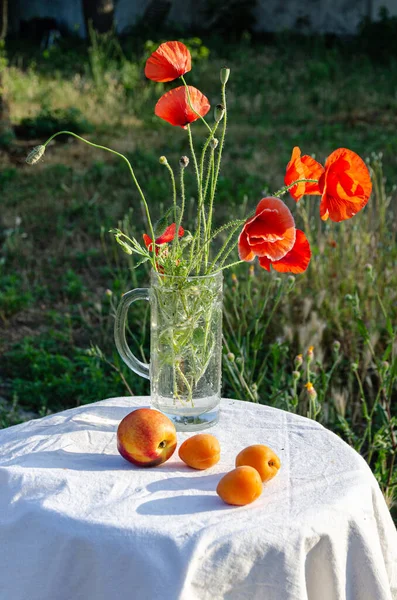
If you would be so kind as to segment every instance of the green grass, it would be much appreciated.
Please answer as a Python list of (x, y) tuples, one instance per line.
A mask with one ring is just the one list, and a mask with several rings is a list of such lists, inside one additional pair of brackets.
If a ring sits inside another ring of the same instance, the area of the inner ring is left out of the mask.
[[(397, 314), (396, 186), (397, 174), (397, 61), (378, 62), (340, 43), (328, 49), (321, 41), (303, 42), (283, 38), (270, 45), (242, 41), (239, 45), (194, 42), (197, 61), (187, 81), (201, 89), (215, 106), (219, 101), (219, 70), (225, 63), (232, 69), (228, 94), (229, 126), (215, 209), (216, 223), (247, 216), (264, 193), (279, 189), (294, 144), (321, 161), (336, 147), (346, 146), (370, 161), (375, 189), (368, 206), (351, 221), (340, 224), (319, 221), (317, 197), (309, 197), (297, 204), (285, 199), (310, 240), (314, 255), (308, 272), (291, 282), (256, 268), (253, 276), (245, 265), (226, 276), (224, 395), (269, 404), (314, 417), (342, 436), (369, 461), (390, 504), (394, 501), (397, 477), (394, 467), (397, 369), (395, 325)], [(0, 422), (3, 427), (30, 417), (129, 392), (126, 383), (138, 394), (148, 393), (147, 382), (129, 372), (119, 359), (113, 343), (113, 318), (118, 299), (126, 290), (149, 283), (144, 266), (134, 271), (132, 258), (122, 253), (107, 230), (119, 226), (140, 238), (145, 229), (141, 203), (123, 161), (67, 139), (50, 145), (43, 160), (34, 169), (23, 164), (23, 155), (66, 116), (82, 123), (89, 139), (128, 154), (157, 220), (171, 203), (172, 195), (167, 172), (157, 159), (164, 154), (175, 167), (181, 155), (189, 153), (186, 132), (158, 121), (152, 113), (156, 100), (170, 85), (148, 83), (141, 74), (146, 50), (99, 37), (89, 49), (77, 46), (63, 62), (57, 49), (46, 53), (11, 52), (5, 77), (15, 126), (29, 123), (31, 140), (18, 139), (1, 158), (0, 280)], [(130, 312), (130, 342), (138, 354), (148, 357), (148, 332), (146, 308), (138, 303)], [(192, 168), (185, 173), (188, 190), (187, 226), (193, 219), (195, 186)], [(311, 404), (305, 384), (310, 378), (318, 396)], [(193, 126), (198, 145), (202, 143), (205, 133), (200, 123)], [(307, 349), (314, 345), (314, 361), (306, 360)], [(297, 369), (294, 356), (304, 354), (303, 365)]]

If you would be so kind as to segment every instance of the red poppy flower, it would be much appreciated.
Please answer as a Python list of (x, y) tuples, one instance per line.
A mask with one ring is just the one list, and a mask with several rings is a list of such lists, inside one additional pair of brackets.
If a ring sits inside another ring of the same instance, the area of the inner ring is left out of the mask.
[(241, 260), (252, 261), (256, 256), (261, 257), (266, 257), (272, 261), (276, 261), (284, 257), (292, 248), (295, 242), (295, 225), (293, 217), (286, 205), (280, 199), (273, 197), (268, 197), (261, 200), (257, 206), (255, 215), (251, 218), (247, 220), (239, 237), (238, 244), (239, 255)]
[[(164, 244), (170, 242), (175, 238), (176, 230), (176, 224), (174, 223), (167, 227), (163, 234), (157, 238), (156, 237), (155, 244), (156, 246)], [(149, 251), (152, 251), (152, 240), (147, 234), (143, 234), (144, 242)], [(184, 234), (184, 229), (180, 226), (179, 228), (178, 237), (182, 237)], [(158, 248), (156, 248), (156, 254), (158, 254)]]
[(289, 272), (297, 274), (302, 273), (306, 270), (309, 264), (311, 256), (311, 252), (309, 243), (305, 235), (302, 231), (297, 229), (295, 242), (292, 248), (284, 257), (277, 261), (272, 261), (265, 257), (260, 257), (259, 260), (260, 266), (270, 272), (270, 265), (278, 272)]
[(372, 190), (372, 184), (369, 172), (363, 160), (355, 153), (350, 150), (344, 148), (340, 148), (332, 153), (328, 158), (325, 164), (325, 170), (319, 180), (319, 188), (322, 195), (320, 207), (320, 215), (323, 220), (330, 218), (332, 221), (339, 222), (351, 218), (364, 207), (367, 203)]
[[(300, 179), (314, 179), (319, 180), (324, 171), (322, 165), (309, 156), (305, 155), (301, 157), (301, 152), (299, 147), (294, 147), (290, 161), (287, 166), (286, 173), (284, 181), (287, 186)], [(308, 182), (300, 182), (289, 189), (289, 192), (297, 202), (303, 195), (321, 195), (318, 183)]]
[(148, 59), (145, 66), (145, 74), (147, 78), (159, 82), (168, 82), (178, 78), (191, 70), (191, 56), (187, 47), (182, 43), (178, 41), (172, 41), (161, 44), (158, 48)]
[(209, 112), (210, 105), (208, 100), (196, 87), (188, 86), (191, 104), (196, 112), (191, 109), (189, 104), (185, 85), (171, 90), (164, 94), (158, 101), (155, 108), (155, 114), (166, 121), (175, 126), (180, 126), (184, 128), (190, 123), (196, 121), (199, 117), (196, 113), (203, 117)]

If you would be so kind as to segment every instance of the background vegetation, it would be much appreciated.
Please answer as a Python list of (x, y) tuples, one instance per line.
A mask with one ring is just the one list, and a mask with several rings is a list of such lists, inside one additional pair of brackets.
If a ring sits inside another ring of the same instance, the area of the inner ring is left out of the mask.
[[(268, 404), (315, 418), (344, 438), (367, 459), (392, 507), (397, 483), (396, 455), (397, 307), (396, 193), (397, 169), (397, 62), (365, 23), (362, 35), (351, 42), (281, 35), (265, 40), (253, 40), (247, 35), (231, 45), (217, 38), (185, 40), (192, 52), (195, 68), (186, 78), (204, 92), (215, 106), (219, 100), (219, 69), (226, 64), (232, 69), (229, 87), (229, 123), (225, 159), (217, 191), (216, 221), (244, 217), (265, 193), (279, 189), (294, 144), (321, 161), (335, 148), (345, 146), (365, 157), (373, 173), (374, 191), (368, 206), (351, 221), (340, 224), (319, 221), (317, 197), (307, 197), (298, 204), (286, 199), (310, 240), (314, 255), (307, 273), (295, 279), (244, 266), (226, 276), (224, 335), (224, 396)], [(71, 38), (44, 50), (11, 42), (1, 59), (3, 84), (10, 102), (14, 139), (9, 134), (0, 140), (0, 398), (0, 423), (3, 428), (23, 420), (113, 396), (149, 393), (147, 382), (127, 370), (118, 358), (113, 341), (113, 315), (122, 292), (149, 283), (144, 266), (135, 271), (132, 259), (122, 253), (107, 230), (120, 224), (139, 238), (145, 230), (142, 207), (125, 165), (113, 157), (66, 138), (53, 144), (35, 169), (24, 164), (26, 153), (55, 130), (67, 128), (128, 154), (157, 219), (172, 201), (167, 173), (157, 160), (164, 154), (173, 165), (188, 151), (186, 133), (154, 118), (154, 103), (168, 86), (146, 81), (142, 73), (145, 59), (161, 40), (175, 38), (175, 34), (144, 41), (132, 35), (121, 42), (112, 35), (92, 32), (89, 45)], [(148, 359), (148, 317), (145, 306), (137, 305), (130, 312), (130, 344)], [(195, 189), (193, 172), (185, 174), (193, 207)], [(198, 144), (205, 134), (200, 123), (193, 126)], [(397, 31), (395, 20), (386, 19), (387, 31)], [(394, 44), (397, 36), (390, 32), (389, 43)]]

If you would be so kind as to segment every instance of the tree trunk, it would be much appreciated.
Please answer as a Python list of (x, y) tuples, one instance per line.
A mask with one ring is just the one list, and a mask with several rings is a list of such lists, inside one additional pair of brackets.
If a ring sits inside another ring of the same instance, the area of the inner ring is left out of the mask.
[(4, 74), (4, 70), (7, 64), (5, 55), (4, 46), (5, 38), (7, 33), (8, 19), (8, 0), (0, 0), (1, 17), (0, 26), (0, 146), (7, 146), (12, 140), (14, 136), (10, 120), (9, 106), (3, 86)]
[(90, 26), (100, 33), (104, 33), (109, 31), (112, 29), (114, 22), (114, 18), (115, 0), (82, 0), (85, 24), (86, 25), (87, 37)]
[(8, 0), (2, 0), (1, 5), (0, 27), (0, 41), (4, 41), (6, 37), (7, 33), (8, 23)]

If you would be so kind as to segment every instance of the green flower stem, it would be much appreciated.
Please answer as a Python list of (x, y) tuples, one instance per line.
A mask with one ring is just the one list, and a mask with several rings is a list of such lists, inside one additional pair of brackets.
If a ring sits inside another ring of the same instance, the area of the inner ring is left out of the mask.
[[(207, 231), (208, 235), (211, 235), (213, 210), (214, 195), (212, 192), (214, 183), (215, 171), (215, 163), (214, 150), (212, 150), (211, 155), (207, 178), (206, 185), (204, 192), (204, 202), (206, 197), (207, 189), (209, 178), (211, 175), (211, 190), (209, 206), (208, 212), (208, 216)], [(209, 246), (206, 246), (205, 261), (205, 265), (207, 269), (209, 258)]]
[(323, 397), (324, 401), (325, 400), (329, 385), (333, 374), (336, 368), (339, 364), (341, 362), (342, 358), (341, 356), (336, 356), (334, 359), (333, 363), (329, 372), (328, 371), (328, 376), (322, 393)]
[(211, 199), (213, 200), (215, 193), (218, 179), (220, 170), (220, 167), (225, 138), (226, 131), (227, 125), (227, 114), (226, 91), (226, 83), (222, 85), (222, 104), (225, 110), (223, 120), (223, 127), (220, 141), (219, 145), (218, 158), (216, 167), (215, 171), (215, 175), (211, 192)]
[(203, 116), (198, 113), (193, 106), (191, 101), (189, 89), (187, 84), (183, 76), (181, 76), (181, 79), (185, 87), (189, 106), (191, 109), (201, 120), (211, 133), (212, 133), (212, 129), (211, 128), (206, 121)]
[(206, 213), (205, 210), (204, 201), (201, 204), (201, 212), (202, 224), (203, 234), (203, 238), (206, 239), (207, 233)]
[(293, 381), (293, 391), (292, 406), (294, 407), (295, 411), (295, 413), (299, 403), (299, 400), (297, 392), (298, 380), (294, 378)]
[(223, 267), (218, 269), (212, 273), (210, 274), (215, 274), (226, 269), (230, 268), (243, 263), (247, 261), (241, 260), (234, 262), (224, 266)]
[(184, 374), (180, 366), (179, 362), (176, 362), (176, 368), (177, 370), (188, 391), (188, 396), (187, 401), (189, 402), (190, 401), (191, 402), (191, 406), (194, 407), (193, 396), (192, 386), (191, 385)]
[(357, 369), (355, 369), (354, 372), (358, 383), (362, 404), (363, 415), (367, 422), (368, 423), (370, 418), (369, 415), (368, 407), (367, 403), (363, 386)]
[(222, 246), (220, 250), (213, 261), (206, 274), (210, 273), (216, 267), (222, 256), (222, 260), (220, 266), (221, 268), (225, 261), (231, 252), (234, 248), (234, 245), (232, 245), (228, 248), (230, 242), (238, 228), (240, 228), (240, 224), (238, 224), (233, 227), (233, 229), (228, 236), (225, 242)]
[[(178, 399), (182, 406), (184, 406), (184, 402), (182, 398), (180, 396), (178, 390), (177, 380), (176, 375), (176, 371), (175, 366), (172, 370), (173, 381), (173, 385), (174, 403), (175, 405), (175, 398)], [(173, 335), (171, 332), (170, 339), (170, 343), (169, 345), (171, 349), (172, 353), (172, 363), (175, 364), (175, 356)]]
[[(56, 137), (63, 134), (70, 135), (91, 146), (99, 149), (107, 151), (120, 157), (127, 163), (130, 173), (140, 195), (145, 207), (146, 215), (151, 235), (153, 241), (154, 243), (155, 237), (154, 230), (150, 215), (149, 208), (146, 199), (142, 190), (136, 178), (134, 171), (130, 162), (124, 155), (116, 151), (104, 146), (93, 143), (72, 132), (68, 131), (61, 131), (52, 135), (43, 145), (45, 147)], [(153, 255), (155, 258), (155, 245), (153, 242)]]
[(193, 141), (190, 125), (187, 125), (188, 134), (191, 153), (193, 159), (195, 170), (197, 182), (198, 190), (198, 198), (197, 221), (197, 230), (194, 236), (191, 247), (190, 262), (194, 261), (193, 260), (196, 242), (200, 248), (201, 230), (201, 211), (202, 197), (201, 182), (199, 168), (195, 151)]
[[(177, 218), (177, 196), (175, 178), (173, 170), (168, 161), (164, 164), (168, 170), (169, 171), (172, 185), (173, 194), (174, 214), (174, 220), (176, 224)], [(175, 236), (178, 237), (178, 235)]]
[[(259, 326), (261, 322), (261, 318), (265, 313), (269, 298), (270, 294), (271, 287), (269, 284), (267, 288), (264, 301), (262, 306), (259, 312), (259, 314), (255, 322), (254, 335), (254, 339), (259, 332)], [(253, 361), (254, 368), (253, 371), (254, 372), (257, 361), (258, 349), (254, 350)], [(281, 286), (278, 290), (278, 294), (276, 298), (276, 303), (280, 299), (282, 295), (283, 289)], [(266, 330), (270, 321), (268, 320), (265, 326), (265, 330)], [(257, 380), (257, 385), (259, 385), (259, 380)], [(261, 373), (259, 373), (260, 378)]]
[(289, 185), (282, 188), (272, 195), (276, 197), (280, 196), (284, 194), (290, 189), (299, 183), (309, 182), (314, 183), (318, 183), (318, 180), (312, 179), (298, 179)]
[(219, 124), (219, 121), (215, 123), (215, 124), (203, 147), (201, 158), (200, 173), (201, 177), (201, 181), (203, 184), (204, 172), (204, 168), (205, 158), (206, 152), (211, 141), (213, 139)]
[[(284, 290), (284, 285), (281, 285), (280, 287), (274, 304), (266, 321), (263, 331), (263, 337), (267, 330), (275, 312), (279, 305), (283, 296)], [(258, 372), (259, 376), (257, 381), (258, 389), (261, 384), (266, 373), (266, 362), (268, 357), (266, 355), (259, 368)]]
[(368, 463), (370, 464), (374, 450), (372, 443), (372, 428), (374, 412), (378, 407), (380, 397), (382, 388), (380, 387), (377, 394), (370, 412), (368, 422), (362, 438), (358, 447), (357, 446), (357, 451), (361, 454), (365, 441), (368, 436), (368, 447), (369, 449), (367, 459)]
[[(209, 161), (206, 178), (204, 189), (202, 193), (203, 195), (203, 206), (204, 206), (207, 194), (209, 183), (211, 178), (213, 183), (214, 169), (214, 149), (211, 149), (211, 155)], [(208, 211), (208, 220), (206, 226), (207, 234), (211, 234), (212, 222), (212, 217), (213, 203), (211, 200)], [(207, 269), (208, 265), (209, 255), (209, 247), (207, 244), (204, 258), (205, 268)]]
[(179, 246), (179, 229), (181, 225), (185, 208), (185, 195), (184, 174), (185, 168), (181, 166), (180, 171), (180, 180), (181, 202), (181, 206), (180, 215), (179, 219), (177, 223), (177, 228), (176, 230), (177, 234), (175, 238), (177, 246), (178, 248)]
[(265, 324), (264, 331), (265, 333), (267, 329), (273, 317), (273, 316), (279, 305), (284, 293), (284, 285), (281, 285), (275, 302), (269, 315)]
[(214, 233), (203, 242), (202, 246), (198, 252), (197, 255), (196, 260), (200, 260), (202, 255), (206, 250), (206, 248), (214, 238), (218, 235), (223, 231), (235, 226), (238, 227), (246, 221), (244, 220), (236, 220), (225, 224), (214, 231)]
[[(236, 363), (234, 361), (233, 366), (228, 360), (226, 363), (229, 367), (231, 372), (235, 369), (235, 374), (238, 380), (240, 385), (245, 389), (250, 398), (252, 402), (258, 402), (257, 398), (255, 398), (242, 373), (237, 367)], [(223, 342), (225, 346), (226, 350), (229, 355), (230, 352), (230, 348), (224, 335), (223, 337)]]
[(306, 380), (307, 382), (311, 382), (311, 372), (310, 367), (312, 360), (313, 359), (309, 357), (307, 358), (306, 371)]
[[(228, 258), (232, 251), (234, 251), (235, 247), (235, 245), (233, 244), (227, 249), (223, 257), (222, 258), (220, 265), (220, 267), (223, 267), (224, 264)], [(235, 233), (235, 229), (232, 234), (231, 233), (229, 237), (231, 240)]]
[[(211, 174), (213, 178), (214, 170), (214, 151), (215, 150), (211, 149), (211, 154), (209, 162), (209, 165), (206, 178), (203, 194), (203, 198), (205, 202), (205, 200), (207, 195), (209, 183), (211, 176)], [(210, 198), (210, 210), (212, 206), (211, 200)], [(210, 211), (209, 214), (211, 218), (213, 216), (212, 215)]]

